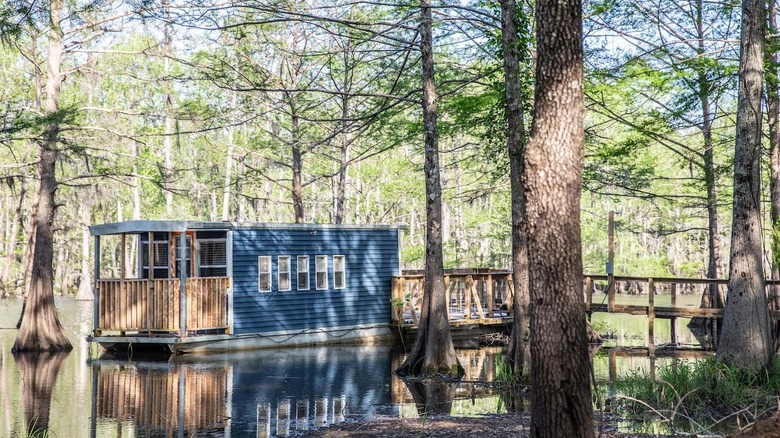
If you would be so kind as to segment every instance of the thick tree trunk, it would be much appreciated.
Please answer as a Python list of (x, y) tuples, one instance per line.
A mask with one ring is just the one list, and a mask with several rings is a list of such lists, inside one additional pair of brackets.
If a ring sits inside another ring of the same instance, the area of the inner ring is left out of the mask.
[(764, 0), (745, 0), (742, 4), (742, 19), (736, 141), (734, 167), (734, 193), (730, 267), (727, 299), (724, 314), (723, 326), (716, 356), (721, 360), (747, 370), (757, 370), (769, 363), (773, 352), (762, 260), (762, 229), (760, 212), (761, 192), (761, 99), (762, 95), (765, 4)]
[(28, 437), (50, 436), (48, 431), (51, 401), (58, 374), (63, 363), (67, 357), (68, 353), (29, 352), (14, 354), (14, 362), (23, 382), (22, 397), (26, 427)]
[(65, 351), (73, 349), (59, 321), (54, 304), (53, 287), (53, 227), (56, 207), (55, 194), (57, 187), (55, 168), (58, 152), (59, 124), (56, 120), (58, 116), (58, 95), (62, 79), (60, 71), (60, 64), (62, 53), (62, 32), (59, 26), (60, 16), (63, 5), (61, 0), (51, 0), (51, 23), (49, 47), (47, 57), (46, 114), (54, 120), (47, 125), (46, 139), (42, 141), (38, 149), (37, 175), (39, 179), (35, 242), (30, 285), (22, 320), (12, 351)]
[(582, 8), (579, 0), (539, 0), (537, 4), (537, 55), (535, 101), (531, 133), (525, 154), (530, 292), (530, 331), (532, 387), (531, 410), (531, 437), (593, 437), (591, 386), (591, 365), (588, 349), (583, 293), (580, 217), (580, 200), (582, 180), (582, 151), (584, 143)]
[[(780, 96), (779, 92), (780, 84), (778, 62), (777, 43), (768, 43), (766, 48), (765, 65), (765, 71), (769, 132), (770, 154), (770, 216), (772, 227), (771, 249), (772, 253), (771, 278), (775, 280), (780, 279)], [(768, 19), (768, 33), (775, 36), (778, 32), (777, 15), (777, 4), (772, 0), (769, 4)], [(769, 289), (768, 299), (770, 310), (780, 310), (780, 287), (772, 285)], [(777, 334), (777, 328), (773, 331)]]
[(525, 337), (527, 333), (528, 295), (528, 276), (527, 225), (525, 207), (526, 201), (523, 189), (524, 169), (523, 157), (526, 139), (525, 122), (525, 109), (523, 105), (519, 74), (519, 51), (517, 34), (518, 30), (515, 21), (517, 4), (515, 0), (501, 0), (502, 34), (502, 44), (504, 59), (505, 91), (507, 127), (507, 144), (510, 167), (512, 225), (512, 245), (513, 317), (514, 322), (507, 356), (508, 362), (512, 367), (516, 375), (521, 375), (525, 362)]
[(423, 79), (423, 111), (425, 154), (424, 170), (426, 181), (427, 236), (426, 241), (425, 276), (423, 304), (418, 332), (412, 350), (396, 372), (402, 375), (411, 375), (429, 377), (436, 375), (461, 376), (463, 371), (456, 356), (449, 329), (444, 279), (441, 218), (442, 210), (438, 142), (436, 95), (433, 54), (431, 6), (430, 0), (421, 0), (422, 21), (420, 26)]

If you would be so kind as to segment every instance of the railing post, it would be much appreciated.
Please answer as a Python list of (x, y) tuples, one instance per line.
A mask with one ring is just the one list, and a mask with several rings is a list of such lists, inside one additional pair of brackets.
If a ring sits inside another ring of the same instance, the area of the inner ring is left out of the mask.
[(593, 293), (593, 279), (588, 275), (585, 279), (585, 285), (586, 301), (585, 303), (587, 316), (590, 321), (591, 315), (591, 309)]
[(655, 351), (654, 338), (654, 323), (655, 319), (654, 298), (655, 292), (654, 279), (649, 277), (648, 282), (648, 333), (647, 346), (650, 352), (650, 355), (653, 356)]
[[(671, 341), (673, 344), (677, 344), (677, 318), (673, 316), (670, 320)], [(676, 283), (671, 283), (671, 307), (676, 309), (677, 297), (677, 290)]]
[(493, 280), (492, 275), (488, 274), (486, 278), (486, 289), (487, 311), (488, 317), (492, 318), (494, 315), (495, 298), (493, 284)]
[(186, 268), (185, 264), (187, 263), (186, 256), (186, 240), (187, 238), (186, 231), (182, 231), (180, 235), (180, 270), (179, 274), (180, 286), (180, 337), (186, 337), (187, 331), (187, 311)]
[(94, 238), (94, 279), (93, 293), (94, 297), (93, 306), (93, 336), (100, 336), (101, 323), (100, 318), (100, 292), (99, 288), (100, 270), (100, 236), (96, 235)]

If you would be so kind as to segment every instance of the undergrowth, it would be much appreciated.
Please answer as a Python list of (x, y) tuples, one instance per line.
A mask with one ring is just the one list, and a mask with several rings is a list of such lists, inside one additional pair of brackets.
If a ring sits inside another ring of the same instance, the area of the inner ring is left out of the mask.
[(656, 411), (666, 411), (688, 417), (704, 415), (718, 417), (748, 412), (753, 416), (759, 413), (777, 409), (780, 392), (780, 358), (775, 358), (769, 366), (758, 372), (747, 372), (725, 364), (712, 357), (701, 360), (691, 361), (680, 361), (666, 365), (657, 370), (655, 381), (647, 372), (635, 371), (621, 377), (613, 385), (613, 394), (608, 397), (614, 408), (628, 410), (635, 413), (647, 412), (649, 408)]

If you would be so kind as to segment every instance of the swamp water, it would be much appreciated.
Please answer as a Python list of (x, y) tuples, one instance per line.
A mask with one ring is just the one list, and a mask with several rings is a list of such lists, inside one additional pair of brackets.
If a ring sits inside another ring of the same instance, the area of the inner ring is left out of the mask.
[[(97, 348), (88, 346), (85, 339), (91, 328), (92, 303), (60, 298), (56, 302), (62, 322), (75, 348), (70, 354), (13, 357), (10, 350), (17, 332), (14, 327), (21, 311), (21, 300), (0, 300), (0, 437), (50, 436), (55, 437), (142, 437), (161, 436), (256, 437), (293, 435), (297, 432), (350, 420), (369, 419), (375, 416), (417, 417), (418, 410), (409, 387), (391, 373), (403, 360), (403, 350), (387, 346), (339, 346), (270, 350), (202, 356), (183, 356), (161, 359), (136, 356), (130, 359), (98, 358)], [(499, 347), (457, 351), (466, 372), (465, 380), (446, 392), (454, 398), (442, 404), (451, 416), (505, 413), (507, 409), (501, 394), (485, 383), (494, 380)], [(592, 318), (595, 324), (615, 334), (607, 343), (619, 346), (643, 346), (648, 325), (644, 317), (597, 314)], [(651, 362), (647, 357), (597, 353), (594, 359), (595, 376), (601, 382), (608, 382), (610, 377), (662, 365), (673, 359), (659, 357)], [(668, 342), (670, 334), (668, 322), (656, 321), (656, 344)], [(695, 344), (695, 338), (685, 327), (686, 319), (678, 322), (678, 343)], [(698, 296), (678, 297), (679, 304), (698, 305)], [(618, 299), (627, 304), (647, 298), (626, 296)], [(655, 298), (659, 306), (663, 296)]]

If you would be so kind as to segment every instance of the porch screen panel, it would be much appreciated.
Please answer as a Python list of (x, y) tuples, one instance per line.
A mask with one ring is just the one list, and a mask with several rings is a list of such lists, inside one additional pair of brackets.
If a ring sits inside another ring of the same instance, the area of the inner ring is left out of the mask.
[[(153, 274), (152, 278), (169, 278), (169, 245), (167, 241), (154, 241), (152, 246), (153, 258)], [(148, 242), (142, 242), (141, 248), (142, 262), (143, 278), (149, 278), (149, 249)]]
[(227, 276), (227, 244), (226, 239), (202, 239), (198, 241), (199, 245), (199, 276), (204, 277), (222, 277)]

